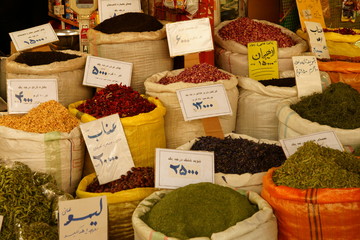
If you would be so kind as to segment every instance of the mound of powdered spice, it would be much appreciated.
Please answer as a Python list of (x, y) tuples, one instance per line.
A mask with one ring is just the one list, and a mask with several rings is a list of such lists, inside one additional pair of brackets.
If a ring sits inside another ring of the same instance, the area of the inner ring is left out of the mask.
[(242, 138), (232, 138), (228, 136), (223, 139), (210, 136), (204, 136), (198, 138), (192, 146), (190, 150), (212, 151), (214, 152), (215, 162), (215, 173), (236, 174), (266, 172), (271, 168), (280, 166), (285, 161), (286, 157), (281, 147), (275, 144), (261, 143)]
[(203, 183), (191, 184), (174, 190), (168, 193), (147, 212), (141, 218), (148, 226), (156, 231), (164, 234), (168, 237), (173, 237), (181, 239), (186, 239), (198, 237), (211, 237), (212, 233), (221, 232), (234, 225), (238, 222), (242, 221), (250, 217), (258, 211), (258, 207), (250, 202), (247, 197), (242, 195), (238, 192), (230, 188), (210, 183), (202, 182)]
[(299, 189), (322, 188), (360, 188), (360, 159), (349, 153), (327, 147), (321, 146), (312, 141), (304, 142), (303, 146), (299, 147), (295, 153), (288, 158), (282, 166), (274, 171), (273, 176), (273, 180), (276, 185), (282, 185)]
[(18, 55), (14, 60), (16, 62), (25, 64), (29, 66), (46, 65), (55, 62), (60, 62), (69, 60), (74, 59), (80, 57), (79, 55), (66, 53), (58, 51), (49, 51), (45, 52), (23, 52)]
[(343, 129), (355, 129), (360, 127), (360, 93), (349, 85), (341, 82), (331, 84), (321, 93), (317, 93), (301, 98), (299, 102), (290, 105), (290, 108), (300, 115), (303, 118), (323, 125), (327, 125), (331, 127)]
[(121, 84), (110, 84), (96, 93), (92, 98), (85, 101), (76, 108), (81, 112), (86, 113), (96, 118), (100, 118), (114, 114), (118, 114), (120, 118), (135, 116), (141, 113), (147, 113), (155, 109), (156, 105), (148, 100), (146, 97), (144, 97), (138, 92), (134, 90), (129, 86), (125, 86)]
[(295, 45), (295, 43), (291, 37), (282, 32), (280, 28), (271, 25), (256, 21), (246, 17), (239, 17), (222, 27), (218, 32), (219, 36), (224, 40), (232, 40), (237, 42), (243, 45), (247, 46), (247, 44), (251, 42), (268, 41), (277, 41), (279, 49), (280, 48), (290, 47)]
[(41, 133), (46, 133), (54, 131), (65, 132), (69, 132), (80, 124), (80, 121), (68, 111), (68, 109), (58, 102), (54, 100), (51, 100), (40, 104), (36, 107), (31, 109), (27, 114), (21, 115), (16, 114), (4, 115), (0, 117), (0, 125), (28, 132)]
[(201, 63), (188, 68), (186, 68), (176, 76), (166, 76), (162, 78), (157, 83), (165, 85), (177, 82), (195, 83), (210, 82), (215, 82), (221, 80), (229, 80), (231, 77), (231, 75), (221, 71), (217, 68), (214, 66), (207, 63)]
[(163, 24), (154, 17), (143, 13), (133, 12), (128, 12), (123, 14), (122, 14), (105, 20), (96, 26), (94, 29), (103, 33), (110, 34), (114, 34), (124, 32), (142, 32), (155, 31), (159, 30), (163, 28)]

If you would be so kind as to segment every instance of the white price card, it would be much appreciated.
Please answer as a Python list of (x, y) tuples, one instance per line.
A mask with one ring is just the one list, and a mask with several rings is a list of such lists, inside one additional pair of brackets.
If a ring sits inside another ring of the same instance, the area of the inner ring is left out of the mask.
[(122, 83), (122, 85), (130, 86), (131, 82), (133, 63), (125, 62), (98, 57), (88, 56), (86, 62), (85, 71), (83, 81), (83, 85), (91, 86), (96, 87), (103, 88), (111, 84), (118, 84)]
[(118, 179), (133, 167), (134, 167), (134, 163), (131, 154), (123, 128), (118, 114), (115, 114), (82, 124), (80, 126), (88, 151), (96, 173), (100, 184), (104, 184)]
[(183, 115), (185, 121), (190, 121), (190, 120), (206, 118), (224, 115), (232, 115), (232, 109), (223, 84), (215, 84), (213, 85), (205, 86), (188, 88), (182, 89), (176, 91), (178, 99)]
[(4, 217), (1, 215), (0, 216), (0, 233), (1, 231), (3, 220)]
[(48, 24), (45, 24), (19, 31), (9, 33), (9, 34), (14, 45), (17, 51), (21, 51), (44, 45), (48, 43), (54, 42), (59, 40), (53, 28), (50, 23), (46, 23)]
[(71, 200), (63, 201), (59, 201), (58, 207), (59, 211), (59, 240), (77, 240), (100, 239), (108, 239), (108, 211), (107, 200), (106, 196), (97, 196), (99, 197), (94, 197)]
[(316, 56), (294, 56), (292, 57), (295, 74), (296, 84), (299, 98), (305, 96), (310, 95), (314, 93), (322, 93), (322, 87), (320, 73), (318, 66)]
[(141, 1), (139, 0), (99, 0), (98, 4), (99, 10), (99, 14), (100, 22), (102, 22), (107, 19), (123, 14), (127, 12), (140, 12), (142, 11), (141, 6)]
[(180, 150), (157, 148), (156, 151), (155, 183), (155, 188), (173, 189), (191, 184), (202, 182), (209, 182), (214, 183), (214, 152), (198, 151)]
[(324, 58), (328, 59), (330, 58), (329, 51), (327, 47), (326, 41), (323, 29), (320, 23), (316, 22), (305, 21), (306, 29), (307, 33), (308, 33), (311, 50), (315, 55), (316, 57), (320, 59)]
[(340, 141), (334, 131), (325, 131), (324, 132), (320, 132), (307, 135), (304, 135), (297, 137), (285, 139), (281, 139), (279, 140), (285, 154), (287, 158), (296, 152), (298, 148), (302, 146), (305, 142), (312, 141), (322, 146), (344, 151), (344, 149)]
[(46, 102), (50, 100), (54, 100), (58, 101), (58, 88), (57, 79), (7, 79), (7, 88), (8, 110), (9, 114), (15, 114), (26, 113), (33, 108), (37, 106), (41, 103)]
[(166, 30), (169, 49), (171, 57), (183, 55), (193, 53), (214, 50), (211, 28), (210, 22), (209, 18), (201, 18), (197, 19), (189, 20), (166, 24)]

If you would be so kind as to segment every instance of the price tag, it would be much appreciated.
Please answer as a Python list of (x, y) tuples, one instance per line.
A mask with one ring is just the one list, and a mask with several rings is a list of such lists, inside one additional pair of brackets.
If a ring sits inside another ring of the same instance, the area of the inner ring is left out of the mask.
[(54, 15), (60, 16), (64, 14), (65, 14), (64, 7), (64, 5), (55, 5), (54, 8)]
[(11, 114), (27, 113), (28, 111), (37, 106), (41, 103), (46, 102), (50, 100), (54, 100), (58, 101), (58, 90), (57, 79), (7, 79), (7, 90), (8, 108), (8, 112)]
[(1, 231), (3, 221), (3, 217), (4, 216), (0, 215), (0, 233)]
[(248, 46), (248, 55), (249, 73), (249, 77), (256, 80), (279, 79), (278, 62), (278, 50), (276, 41), (266, 41), (264, 42), (256, 42), (248, 43), (247, 48)]
[(94, 197), (71, 200), (63, 201), (59, 201), (59, 240), (77, 240), (100, 239), (108, 239), (108, 219), (107, 200), (106, 196), (97, 196), (99, 197)]
[(317, 61), (315, 56), (294, 56), (292, 57), (295, 74), (296, 84), (298, 93), (298, 97), (306, 96), (315, 93), (321, 93), (322, 91), (321, 79)]
[(100, 22), (113, 17), (123, 14), (127, 12), (140, 12), (142, 11), (141, 7), (141, 3), (140, 0), (99, 0), (99, 12)]
[(329, 59), (330, 57), (328, 48), (327, 48), (325, 36), (323, 30), (323, 29), (320, 23), (314, 22), (305, 21), (307, 32), (309, 36), (309, 40), (311, 48), (311, 50), (315, 55), (316, 57), (320, 59), (325, 58)]
[(166, 24), (166, 30), (169, 49), (171, 57), (179, 56), (188, 54), (193, 53), (205, 51), (209, 51), (214, 49), (211, 29), (210, 22), (209, 18), (200, 18), (196, 19), (171, 23)]
[(179, 150), (157, 148), (156, 151), (155, 183), (155, 188), (160, 188), (173, 189), (195, 183), (204, 182), (209, 182), (214, 183), (214, 152)]
[(322, 5), (321, 4), (321, 0), (296, 0), (299, 16), (302, 30), (305, 31), (306, 27), (304, 21), (308, 21), (317, 22), (321, 24), (322, 28), (326, 27), (323, 15)]
[(90, 156), (100, 184), (104, 184), (118, 179), (133, 167), (134, 165), (130, 150), (126, 138), (120, 119), (117, 113), (109, 116), (105, 117), (80, 125), (81, 130)]
[(230, 103), (227, 96), (226, 91), (223, 84), (213, 84), (215, 85), (196, 87), (181, 89), (176, 91), (177, 95), (182, 111), (185, 122), (186, 121), (224, 115), (232, 115), (232, 111)]
[(58, 37), (50, 23), (48, 23), (39, 26), (18, 31), (9, 33), (9, 34), (14, 45), (17, 51), (21, 51), (33, 48), (49, 43), (57, 41), (59, 41)]
[(83, 85), (86, 85), (96, 87), (103, 88), (111, 84), (118, 84), (122, 83), (123, 85), (130, 86), (131, 82), (133, 63), (118, 61), (99, 57), (89, 56), (88, 55), (86, 63), (84, 76), (83, 81)]
[(281, 139), (279, 140), (285, 154), (287, 158), (296, 152), (298, 148), (304, 144), (304, 143), (309, 141), (313, 141), (322, 146), (344, 151), (344, 149), (335, 132), (331, 131), (325, 131), (307, 135), (303, 135), (303, 136), (285, 139)]

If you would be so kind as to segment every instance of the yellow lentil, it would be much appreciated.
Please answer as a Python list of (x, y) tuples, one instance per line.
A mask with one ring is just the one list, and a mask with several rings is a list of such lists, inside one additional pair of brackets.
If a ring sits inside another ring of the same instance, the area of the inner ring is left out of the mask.
[(54, 131), (65, 132), (69, 132), (73, 129), (80, 124), (80, 121), (68, 111), (68, 109), (58, 102), (54, 100), (51, 100), (40, 104), (36, 107), (32, 109), (27, 113), (22, 115), (17, 115), (13, 114), (5, 115), (0, 117), (0, 125), (15, 129), (22, 130), (28, 132), (41, 133), (45, 133)]

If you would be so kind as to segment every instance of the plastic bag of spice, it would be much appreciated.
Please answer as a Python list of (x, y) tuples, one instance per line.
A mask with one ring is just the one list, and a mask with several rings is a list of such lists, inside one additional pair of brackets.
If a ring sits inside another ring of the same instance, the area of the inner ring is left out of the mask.
[[(95, 88), (84, 86), (83, 81), (84, 71), (86, 62), (87, 54), (81, 52), (70, 50), (62, 50), (64, 51), (48, 52), (27, 52), (25, 58), (21, 56), (21, 53), (15, 53), (6, 59), (6, 63), (7, 79), (57, 79), (58, 91), (58, 101), (65, 106), (73, 102), (92, 97)], [(15, 59), (22, 57), (20, 62)]]
[[(165, 117), (165, 123), (166, 145), (169, 148), (175, 148), (182, 145), (196, 137), (205, 135), (204, 129), (201, 120), (184, 121), (184, 120), (180, 105), (178, 100), (176, 91), (183, 88), (206, 86), (217, 84), (223, 84), (225, 88), (232, 110), (233, 114), (219, 117), (221, 126), (224, 133), (229, 133), (235, 130), (236, 117), (238, 93), (237, 84), (237, 80), (235, 76), (208, 64), (199, 64), (189, 68), (181, 69), (157, 73), (145, 80), (145, 84), (146, 94), (157, 98), (163, 103), (167, 110)], [(224, 73), (229, 79), (224, 79)], [(200, 73), (203, 77), (198, 77)], [(167, 84), (162, 84), (163, 80)], [(208, 78), (203, 76), (207, 76), (210, 75)]]

